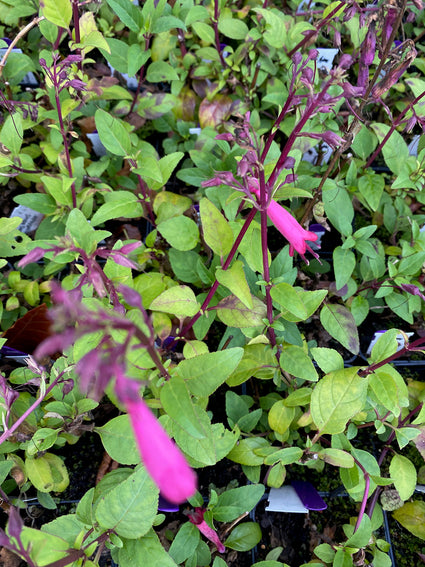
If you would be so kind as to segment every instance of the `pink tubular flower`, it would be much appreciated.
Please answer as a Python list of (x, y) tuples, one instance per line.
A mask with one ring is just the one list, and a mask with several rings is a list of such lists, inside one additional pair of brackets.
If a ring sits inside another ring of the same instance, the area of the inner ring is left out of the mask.
[(197, 477), (178, 448), (172, 441), (144, 401), (140, 398), (136, 383), (128, 380), (118, 367), (116, 371), (117, 377), (115, 391), (120, 400), (125, 404), (133, 429), (142, 460), (149, 474), (158, 487), (162, 495), (170, 502), (177, 504), (182, 503), (195, 494), (197, 487)]
[(190, 522), (196, 526), (203, 535), (215, 545), (219, 553), (224, 553), (225, 547), (220, 540), (218, 535), (216, 531), (208, 525), (204, 519), (205, 510), (202, 508), (196, 508), (195, 511), (188, 514)]
[[(293, 256), (295, 250), (303, 257), (307, 250), (311, 252), (316, 257), (318, 256), (311, 249), (307, 242), (308, 241), (314, 242), (318, 239), (318, 235), (314, 232), (305, 230), (291, 214), (287, 210), (272, 199), (268, 208), (267, 213), (269, 218), (280, 232), (288, 241), (290, 245), (289, 256)], [(260, 195), (260, 191), (251, 185), (251, 190), (259, 197)]]

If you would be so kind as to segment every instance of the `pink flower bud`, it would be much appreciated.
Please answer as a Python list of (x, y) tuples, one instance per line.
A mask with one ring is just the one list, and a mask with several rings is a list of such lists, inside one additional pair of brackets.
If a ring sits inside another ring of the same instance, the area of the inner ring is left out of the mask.
[(213, 528), (208, 525), (204, 519), (205, 510), (201, 508), (196, 508), (195, 511), (188, 514), (190, 522), (196, 526), (203, 535), (215, 545), (219, 553), (224, 553), (225, 547), (222, 542), (221, 542), (217, 533)]

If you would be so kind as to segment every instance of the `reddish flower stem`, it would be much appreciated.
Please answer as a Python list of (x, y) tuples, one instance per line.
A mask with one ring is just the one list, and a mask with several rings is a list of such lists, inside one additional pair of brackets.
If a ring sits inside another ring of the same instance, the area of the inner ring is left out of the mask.
[[(241, 242), (257, 212), (257, 208), (253, 208), (248, 215), (238, 235), (226, 260), (223, 265), (222, 269), (227, 270), (236, 253)], [(184, 337), (193, 326), (207, 308), (213, 297), (219, 285), (219, 283), (216, 279), (214, 283), (211, 287), (203, 303), (199, 312), (195, 315), (192, 318), (187, 325), (183, 328), (179, 334), (180, 337)], [(170, 344), (170, 348), (174, 346), (177, 341), (177, 339)]]

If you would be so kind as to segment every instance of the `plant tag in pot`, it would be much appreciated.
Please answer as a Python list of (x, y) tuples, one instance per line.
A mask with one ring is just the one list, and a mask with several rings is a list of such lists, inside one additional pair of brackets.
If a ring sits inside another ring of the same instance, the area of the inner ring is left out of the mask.
[(42, 213), (35, 211), (30, 208), (23, 205), (19, 205), (15, 207), (9, 217), (17, 217), (22, 219), (22, 222), (19, 226), (19, 230), (24, 233), (28, 234), (35, 231), (38, 227), (42, 220), (44, 216)]
[(305, 507), (293, 486), (286, 485), (279, 488), (271, 488), (268, 498), (269, 503), (265, 511), (295, 513), (308, 513), (308, 508)]

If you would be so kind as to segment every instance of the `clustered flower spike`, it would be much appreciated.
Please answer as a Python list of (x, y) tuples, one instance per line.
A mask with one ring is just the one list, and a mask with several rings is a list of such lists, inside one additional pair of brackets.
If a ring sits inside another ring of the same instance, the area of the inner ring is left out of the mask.
[(219, 553), (224, 553), (225, 547), (221, 541), (216, 531), (211, 527), (207, 523), (204, 519), (205, 510), (202, 508), (196, 508), (194, 512), (188, 512), (189, 521), (197, 527), (201, 533), (215, 545)]
[(172, 441), (139, 394), (137, 384), (127, 379), (118, 365), (115, 370), (117, 376), (115, 390), (118, 397), (125, 406), (129, 416), (143, 463), (151, 477), (158, 487), (162, 495), (170, 502), (176, 504), (182, 503), (194, 495), (197, 489), (197, 480), (196, 475), (177, 446)]

